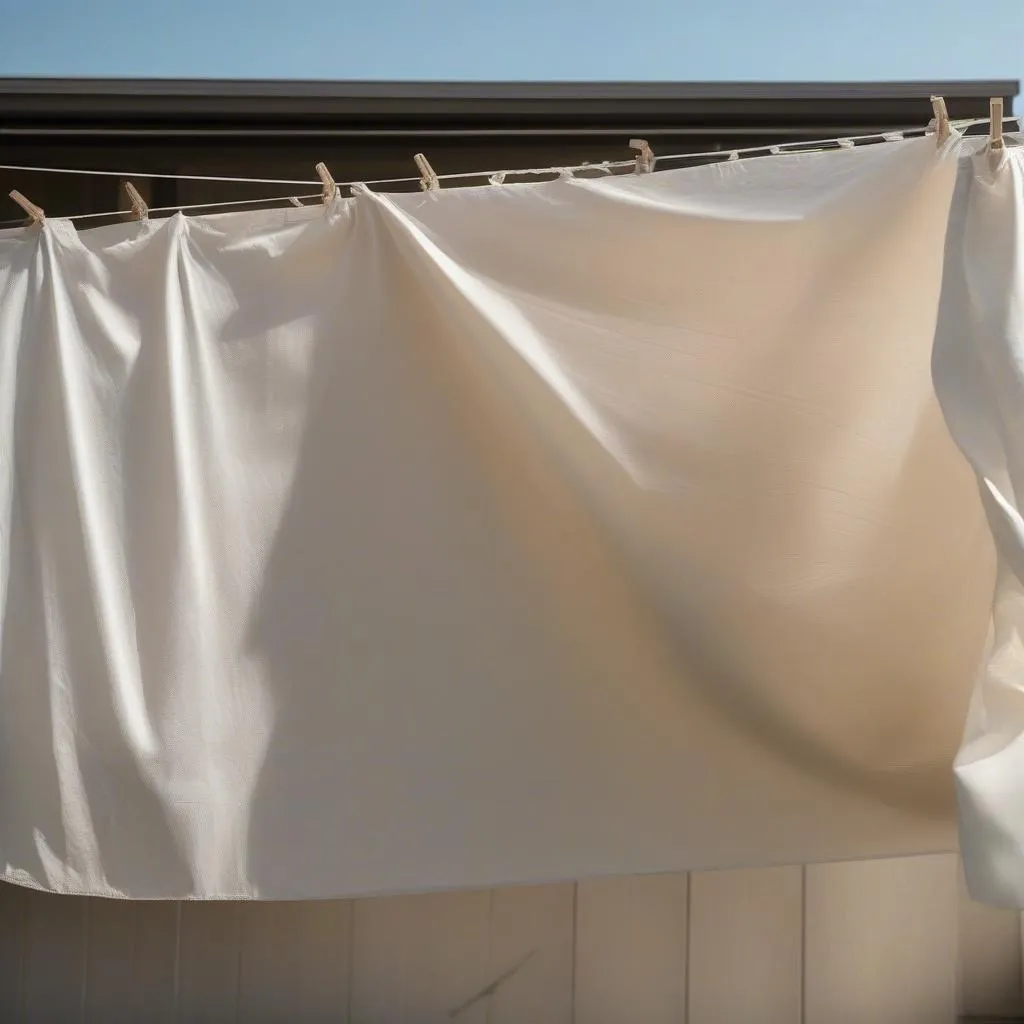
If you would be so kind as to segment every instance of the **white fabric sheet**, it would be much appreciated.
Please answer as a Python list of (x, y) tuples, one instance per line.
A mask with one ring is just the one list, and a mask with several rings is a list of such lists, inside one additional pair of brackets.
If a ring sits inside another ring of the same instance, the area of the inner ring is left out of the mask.
[(994, 560), (972, 473), (948, 437), (929, 378), (955, 164), (925, 139), (828, 153), (783, 156), (645, 175), (339, 200), (335, 207), (129, 224), (77, 233), (67, 221), (0, 234), (0, 478), (6, 598), (0, 680), (0, 856), (6, 879), (61, 891), (149, 897), (302, 898), (951, 850), (956, 845), (951, 766), (986, 633)]
[(962, 850), (969, 889), (975, 898), (993, 904), (1024, 908), (1024, 565), (1024, 520), (1021, 508), (1024, 477), (1024, 151), (1016, 148), (992, 155), (983, 152), (962, 163), (948, 230), (942, 304), (933, 357), (934, 383), (951, 431), (974, 468), (1000, 559), (987, 655), (970, 707), (963, 744), (955, 764)]

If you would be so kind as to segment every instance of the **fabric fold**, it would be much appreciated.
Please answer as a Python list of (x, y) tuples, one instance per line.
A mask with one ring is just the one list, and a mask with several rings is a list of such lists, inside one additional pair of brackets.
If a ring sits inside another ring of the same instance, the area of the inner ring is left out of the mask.
[(988, 647), (971, 702), (962, 744), (955, 763), (962, 854), (969, 891), (976, 900), (996, 905), (1024, 908), (1024, 642), (1024, 524), (1019, 499), (1024, 490), (1024, 334), (1021, 313), (1024, 302), (1024, 161), (1019, 147), (995, 153), (981, 152), (961, 164), (947, 237), (942, 300), (932, 362), (935, 387), (952, 435), (974, 469), (999, 562)]

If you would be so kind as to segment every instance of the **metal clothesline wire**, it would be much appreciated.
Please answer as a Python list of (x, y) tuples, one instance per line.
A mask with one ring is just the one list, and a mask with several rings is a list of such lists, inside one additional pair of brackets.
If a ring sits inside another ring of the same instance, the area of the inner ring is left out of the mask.
[[(293, 198), (297, 200), (314, 200), (319, 201), (323, 198), (320, 193), (297, 196), (278, 196), (239, 200), (212, 202), (197, 204), (183, 204), (161, 207), (147, 207), (149, 213), (161, 213), (182, 210), (204, 209), (218, 207), (229, 207), (286, 202), (290, 202)], [(123, 216), (131, 211), (118, 210), (74, 215), (55, 219), (70, 220), (98, 219), (106, 217)]]
[[(179, 211), (230, 207), (289, 202), (293, 200), (322, 200), (321, 193), (297, 196), (285, 195), (229, 201), (195, 204), (183, 204), (161, 207), (147, 207), (149, 213), (164, 213)], [(65, 217), (56, 217), (53, 219), (74, 221), (81, 220), (123, 217), (131, 211), (121, 209), (114, 211), (106, 211), (72, 215)], [(25, 226), (25, 217), (16, 219), (0, 221), (0, 228)]]
[[(73, 168), (62, 168), (0, 164), (0, 170), (8, 171), (131, 178), (236, 183), (298, 185), (320, 185), (320, 181), (315, 179), (288, 179), (165, 173), (159, 172), (100, 170)], [(716, 155), (732, 152), (752, 152), (769, 149), (768, 144), (732, 150), (719, 149), (700, 153), (684, 153), (658, 156), (659, 162)], [(499, 170), (439, 174), (437, 178), (450, 180), (476, 177), (486, 177), (501, 171)], [(367, 180), (360, 182), (366, 185), (400, 183), (419, 181), (419, 176)], [(787, 146), (813, 146), (838, 141), (833, 138), (827, 140), (805, 141), (781, 144)], [(892, 134), (893, 130), (861, 136), (850, 136), (853, 141), (880, 139), (887, 135)], [(506, 169), (506, 173), (529, 173), (558, 172), (562, 167), (524, 169), (516, 172)], [(632, 165), (633, 159), (621, 160), (622, 167)], [(579, 169), (601, 165), (602, 164), (579, 165)], [(337, 182), (339, 186), (351, 185), (356, 182)], [(926, 131), (922, 129), (904, 129), (904, 131)], [(970, 121), (972, 125), (982, 121)]]
[[(900, 139), (908, 135), (927, 134), (933, 131), (932, 125), (914, 128), (894, 129), (862, 135), (735, 148), (661, 155), (657, 157), (657, 163), (713, 157), (729, 158), (743, 154), (768, 153), (779, 155), (784, 152), (797, 153), (846, 142), (852, 144)], [(0, 164), (0, 171), (118, 177), (122, 179), (155, 179), (228, 183), (232, 184), (321, 185), (319, 181), (308, 180), (179, 174), (29, 166)], [(588, 171), (610, 172), (635, 166), (635, 159), (582, 164), (437, 174), (438, 181), (448, 181), (524, 175), (561, 174)], [(175, 205), (149, 208), (149, 213), (158, 213), (287, 202), (297, 199), (320, 199), (320, 194), (295, 197), (286, 195), (240, 200)], [(337, 187), (402, 184), (422, 181), (418, 175), (367, 180), (336, 182)], [(125, 216), (125, 209), (67, 216), (59, 219), (71, 221)], [(951, 126), (961, 133), (977, 125), (990, 123), (986, 117), (951, 122)], [(23, 225), (24, 219), (0, 221), (0, 227)], [(1014, 116), (1003, 120), (1016, 121), (1019, 129), (1024, 125), (1024, 116)]]

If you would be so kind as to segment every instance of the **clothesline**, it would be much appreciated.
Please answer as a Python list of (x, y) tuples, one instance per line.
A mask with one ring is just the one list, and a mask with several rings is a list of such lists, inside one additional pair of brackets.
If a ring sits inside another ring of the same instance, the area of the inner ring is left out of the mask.
[[(213, 202), (197, 204), (182, 204), (160, 207), (148, 207), (148, 213), (164, 213), (168, 212), (226, 207), (247, 206), (305, 200), (321, 200), (320, 193), (297, 196), (277, 196), (238, 200)], [(124, 215), (128, 211), (118, 210), (73, 215), (58, 219), (67, 220), (81, 220), (107, 218)], [(16, 220), (0, 222), (0, 226), (14, 226), (24, 224), (24, 218)], [(298, 205), (305, 205), (301, 201)]]
[[(0, 164), (0, 169), (5, 171), (133, 178), (212, 182), (320, 186), (320, 180), (185, 174), (158, 172), (89, 169)], [(440, 180), (450, 180), (489, 176), (499, 173), (555, 173), (564, 169), (574, 170), (608, 166), (633, 166), (633, 159), (619, 161), (583, 164), (565, 168), (558, 166), (542, 168), (494, 170), (450, 173), (437, 175)], [(658, 156), (659, 163), (690, 158), (768, 151), (773, 146), (763, 144), (755, 146), (729, 150), (721, 149), (697, 153), (691, 152)], [(883, 139), (887, 136), (927, 130), (927, 128), (883, 132), (850, 137), (850, 141), (861, 142)], [(812, 147), (839, 143), (838, 137), (823, 140), (805, 141), (779, 144), (777, 148)], [(369, 185), (415, 182), (419, 180), (418, 175), (360, 181)], [(988, 122), (982, 118), (966, 122), (957, 122), (958, 128)], [(356, 182), (339, 182), (338, 185), (350, 185)]]
[[(657, 155), (657, 164), (716, 157), (728, 160), (759, 153), (763, 155), (813, 151), (826, 147), (838, 147), (900, 140), (908, 136), (932, 133), (935, 129), (934, 123), (918, 128), (891, 130), (862, 135), (705, 151)], [(322, 184), (315, 180), (186, 174), (157, 172), (48, 167), (0, 164), (0, 171), (116, 177), (123, 180), (135, 179), (216, 182), (231, 184), (255, 184), (309, 186)], [(484, 178), (498, 185), (510, 176), (532, 176), (548, 174), (571, 174), (590, 171), (608, 173), (634, 167), (636, 159), (569, 165), (446, 173), (435, 175), (437, 181), (463, 181), (476, 178)], [(320, 199), (318, 194), (295, 197), (282, 195), (250, 199), (152, 207), (147, 212), (154, 213), (259, 205), (280, 202)], [(424, 181), (420, 175), (366, 180), (336, 182), (337, 187), (410, 184)], [(124, 215), (125, 209), (72, 215), (60, 219), (79, 220), (110, 218)], [(960, 133), (978, 125), (990, 123), (986, 117), (949, 122)], [(0, 228), (24, 224), (24, 218), (0, 221)], [(1017, 122), (1018, 130), (1024, 129), (1024, 115), (1006, 119)]]

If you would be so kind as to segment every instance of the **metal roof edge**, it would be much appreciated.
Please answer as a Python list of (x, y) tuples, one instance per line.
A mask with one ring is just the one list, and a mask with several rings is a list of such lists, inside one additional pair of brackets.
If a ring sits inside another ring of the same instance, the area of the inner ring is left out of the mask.
[(864, 82), (645, 82), (547, 81), (496, 82), (476, 81), (354, 81), (225, 79), (114, 79), (102, 78), (0, 77), (0, 95), (42, 97), (63, 95), (109, 97), (125, 96), (162, 98), (313, 99), (518, 100), (552, 99), (575, 100), (685, 100), (890, 99), (926, 97), (935, 94), (966, 98), (995, 96), (1016, 97), (1021, 89), (1019, 79)]

